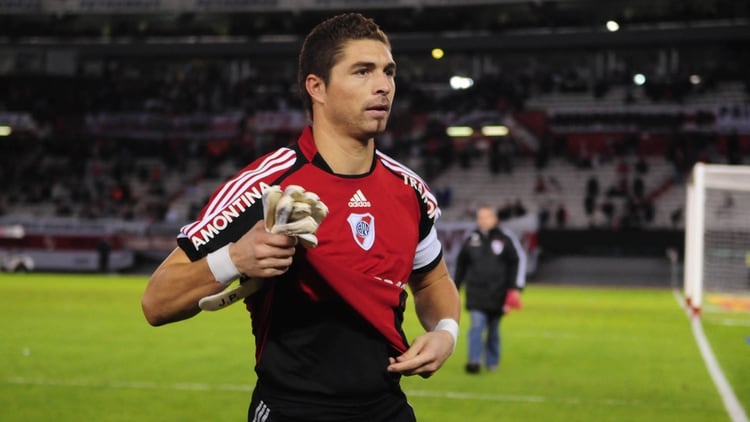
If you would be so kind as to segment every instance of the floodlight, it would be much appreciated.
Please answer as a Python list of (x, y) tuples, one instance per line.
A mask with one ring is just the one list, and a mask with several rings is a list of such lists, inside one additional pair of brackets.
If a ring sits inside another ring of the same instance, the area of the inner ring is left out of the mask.
[(453, 76), (450, 80), (450, 85), (452, 89), (457, 90), (462, 90), (470, 88), (474, 83), (473, 79), (467, 77), (457, 76)]
[(509, 131), (508, 127), (503, 125), (488, 125), (482, 127), (481, 132), (484, 136), (493, 137), (500, 137), (508, 135)]
[(449, 126), (446, 131), (447, 135), (451, 137), (467, 137), (472, 136), (474, 132), (472, 128), (468, 126)]

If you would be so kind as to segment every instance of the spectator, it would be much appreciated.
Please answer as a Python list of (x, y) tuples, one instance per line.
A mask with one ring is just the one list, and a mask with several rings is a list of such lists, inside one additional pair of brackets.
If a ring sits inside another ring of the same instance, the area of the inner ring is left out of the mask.
[(742, 156), (740, 150), (740, 145), (738, 133), (735, 128), (727, 137), (727, 147), (726, 149), (727, 163), (731, 165), (737, 165), (742, 163)]
[(564, 228), (567, 222), (567, 210), (564, 204), (560, 202), (557, 208), (555, 218), (556, 216), (556, 223), (558, 228)]
[(559, 181), (554, 175), (550, 175), (548, 178), (549, 186), (550, 186), (552, 191), (556, 193), (558, 193), (562, 192), (562, 187)]
[(539, 222), (541, 228), (546, 228), (549, 222), (550, 216), (550, 212), (549, 208), (545, 205), (543, 205), (540, 209), (538, 216)]
[(544, 177), (540, 174), (537, 174), (534, 186), (534, 192), (538, 194), (544, 193), (547, 189), (546, 184)]
[(593, 214), (595, 210), (596, 206), (596, 197), (592, 195), (586, 195), (584, 199), (584, 210), (587, 217), (591, 217)]
[(519, 217), (525, 215), (527, 211), (520, 198), (517, 198), (513, 206), (513, 208), (512, 215), (515, 217)]
[(615, 209), (615, 205), (609, 197), (601, 204), (601, 210), (605, 217), (607, 222), (607, 224), (611, 226), (614, 221)]
[(588, 178), (586, 186), (586, 192), (587, 196), (591, 196), (595, 198), (598, 196), (599, 192), (599, 182), (597, 177), (594, 173)]
[(678, 207), (673, 210), (670, 214), (670, 221), (672, 225), (672, 227), (676, 229), (678, 227), (682, 220), (683, 209), (682, 207)]
[(648, 163), (643, 155), (639, 155), (635, 165), (636, 172), (641, 175), (643, 175), (647, 174), (649, 170), (649, 166)]
[(636, 176), (633, 182), (633, 195), (634, 195), (636, 199), (643, 199), (645, 195), (645, 185), (643, 180), (640, 176)]
[(509, 219), (514, 215), (515, 206), (508, 198), (504, 205), (497, 210), (497, 218), (502, 221)]

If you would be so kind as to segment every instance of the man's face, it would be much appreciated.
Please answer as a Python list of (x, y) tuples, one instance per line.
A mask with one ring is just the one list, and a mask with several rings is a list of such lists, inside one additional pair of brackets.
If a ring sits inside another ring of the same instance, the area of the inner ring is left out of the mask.
[(481, 231), (488, 231), (493, 228), (498, 224), (498, 219), (495, 211), (490, 208), (482, 207), (477, 210), (476, 215), (476, 221), (477, 225)]
[(395, 74), (396, 66), (391, 53), (385, 44), (374, 40), (355, 40), (346, 42), (337, 63), (333, 66), (325, 91), (324, 118), (348, 135), (364, 141), (385, 130), (395, 92)]

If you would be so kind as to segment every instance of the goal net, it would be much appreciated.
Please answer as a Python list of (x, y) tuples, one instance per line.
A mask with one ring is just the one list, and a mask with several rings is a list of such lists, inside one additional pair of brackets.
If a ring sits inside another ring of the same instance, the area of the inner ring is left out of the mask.
[(726, 294), (742, 296), (750, 295), (750, 166), (723, 165), (698, 163), (694, 166), (687, 189), (686, 212), (684, 275), (684, 289), (687, 302), (695, 313), (699, 313), (708, 294)]

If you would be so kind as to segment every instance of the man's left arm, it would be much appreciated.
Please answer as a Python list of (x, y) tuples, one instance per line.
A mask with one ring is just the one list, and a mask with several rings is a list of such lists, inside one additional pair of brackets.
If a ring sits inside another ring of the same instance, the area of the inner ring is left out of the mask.
[(526, 282), (526, 273), (527, 259), (525, 250), (517, 236), (511, 230), (503, 229), (504, 234), (510, 239), (512, 248), (511, 261), (509, 276), (509, 284), (510, 288), (520, 291), (524, 289)]
[(510, 239), (511, 247), (507, 249), (506, 263), (508, 272), (506, 277), (506, 281), (508, 290), (506, 295), (505, 308), (506, 311), (513, 309), (521, 309), (521, 292), (525, 288), (526, 266), (526, 253), (518, 238), (510, 230), (502, 229), (509, 241)]
[(399, 372), (406, 375), (419, 375), (426, 378), (430, 376), (439, 369), (455, 349), (458, 333), (458, 324), (460, 313), (460, 300), (455, 284), (451, 278), (445, 261), (441, 258), (437, 265), (424, 273), (414, 273), (408, 281), (414, 298), (416, 312), (422, 326), (428, 331), (414, 339), (408, 350), (396, 358), (392, 358), (388, 370), (392, 372)]

